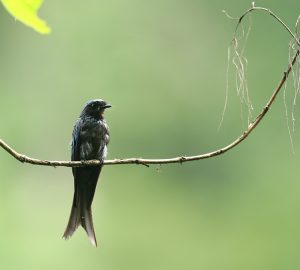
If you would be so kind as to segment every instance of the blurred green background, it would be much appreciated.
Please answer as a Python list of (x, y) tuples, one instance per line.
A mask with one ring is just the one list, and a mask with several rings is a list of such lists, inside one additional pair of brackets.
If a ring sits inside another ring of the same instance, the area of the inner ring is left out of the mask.
[[(225, 96), (227, 49), (235, 28), (235, 21), (229, 19), (221, 12), (224, 8), (231, 15), (237, 17), (250, 7), (250, 1), (140, 0), (64, 1), (46, 0), (39, 14), (51, 25), (53, 32), (48, 36), (42, 36), (13, 19), (4, 9), (0, 6), (0, 137), (20, 152), (39, 159), (70, 160), (69, 144), (74, 123), (87, 100), (100, 97), (114, 105), (106, 114), (111, 133), (108, 158), (140, 157), (155, 158), (204, 153), (226, 145), (242, 133), (247, 121), (241, 119), (240, 105), (235, 93), (235, 85), (231, 80), (228, 107), (222, 127), (218, 132)], [(192, 163), (146, 167), (133, 165), (107, 166), (103, 170), (93, 205), (94, 221), (99, 247), (93, 249), (81, 227), (68, 242), (61, 239), (69, 216), (73, 193), (73, 179), (69, 168), (53, 168), (21, 164), (1, 149), (0, 154), (0, 269), (64, 269), (147, 270), (204, 269), (208, 270), (299, 269), (300, 211), (299, 155), (300, 149), (298, 134), (300, 116), (298, 112), (294, 136), (295, 154), (291, 150), (282, 93), (268, 115), (250, 137), (238, 147), (222, 156)], [(255, 114), (261, 110), (282, 75), (288, 60), (289, 35), (266, 14), (252, 14), (253, 25), (246, 49), (249, 65), (248, 81)], [(290, 26), (294, 25), (300, 10), (299, 2), (295, 0), (281, 1), (262, 1), (255, 3), (272, 9)], [(286, 90), (289, 112), (294, 90), (290, 79)]]

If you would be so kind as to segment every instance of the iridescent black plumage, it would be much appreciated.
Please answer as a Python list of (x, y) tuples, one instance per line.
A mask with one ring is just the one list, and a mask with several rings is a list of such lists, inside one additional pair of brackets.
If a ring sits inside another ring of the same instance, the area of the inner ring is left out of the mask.
[[(73, 161), (97, 159), (103, 161), (107, 153), (107, 145), (109, 142), (109, 130), (103, 115), (105, 109), (112, 106), (101, 99), (88, 101), (74, 127), (72, 138), (72, 145), (71, 160)], [(101, 165), (100, 166), (82, 167), (76, 167), (72, 168), (74, 179), (74, 194), (71, 212), (68, 224), (63, 237), (67, 239), (72, 236), (72, 235), (80, 224), (84, 228), (92, 244), (96, 246), (97, 244), (96, 238), (93, 225), (91, 207), (97, 183), (102, 167)]]

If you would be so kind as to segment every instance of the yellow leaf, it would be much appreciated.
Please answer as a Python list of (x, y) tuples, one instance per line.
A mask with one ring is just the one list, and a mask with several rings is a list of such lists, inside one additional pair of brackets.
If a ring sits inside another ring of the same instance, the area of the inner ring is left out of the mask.
[(43, 2), (43, 0), (1, 0), (2, 3), (9, 13), (18, 20), (42, 34), (49, 34), (51, 31), (50, 27), (48, 26), (46, 22), (38, 17), (37, 12)]

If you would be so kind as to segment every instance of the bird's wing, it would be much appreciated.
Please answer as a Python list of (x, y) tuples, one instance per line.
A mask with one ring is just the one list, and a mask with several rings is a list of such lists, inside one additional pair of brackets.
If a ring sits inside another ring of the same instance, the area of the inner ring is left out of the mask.
[(72, 147), (71, 154), (71, 159), (72, 161), (76, 161), (80, 160), (80, 147), (81, 143), (80, 138), (80, 133), (82, 126), (82, 120), (80, 119), (79, 118), (75, 124), (72, 135), (72, 142), (71, 149)]

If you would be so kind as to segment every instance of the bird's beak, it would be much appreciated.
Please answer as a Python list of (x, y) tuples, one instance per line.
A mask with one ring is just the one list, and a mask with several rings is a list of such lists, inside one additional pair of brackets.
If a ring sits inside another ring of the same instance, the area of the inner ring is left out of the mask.
[(106, 109), (107, 108), (113, 107), (109, 104), (107, 104), (104, 106), (102, 107)]

